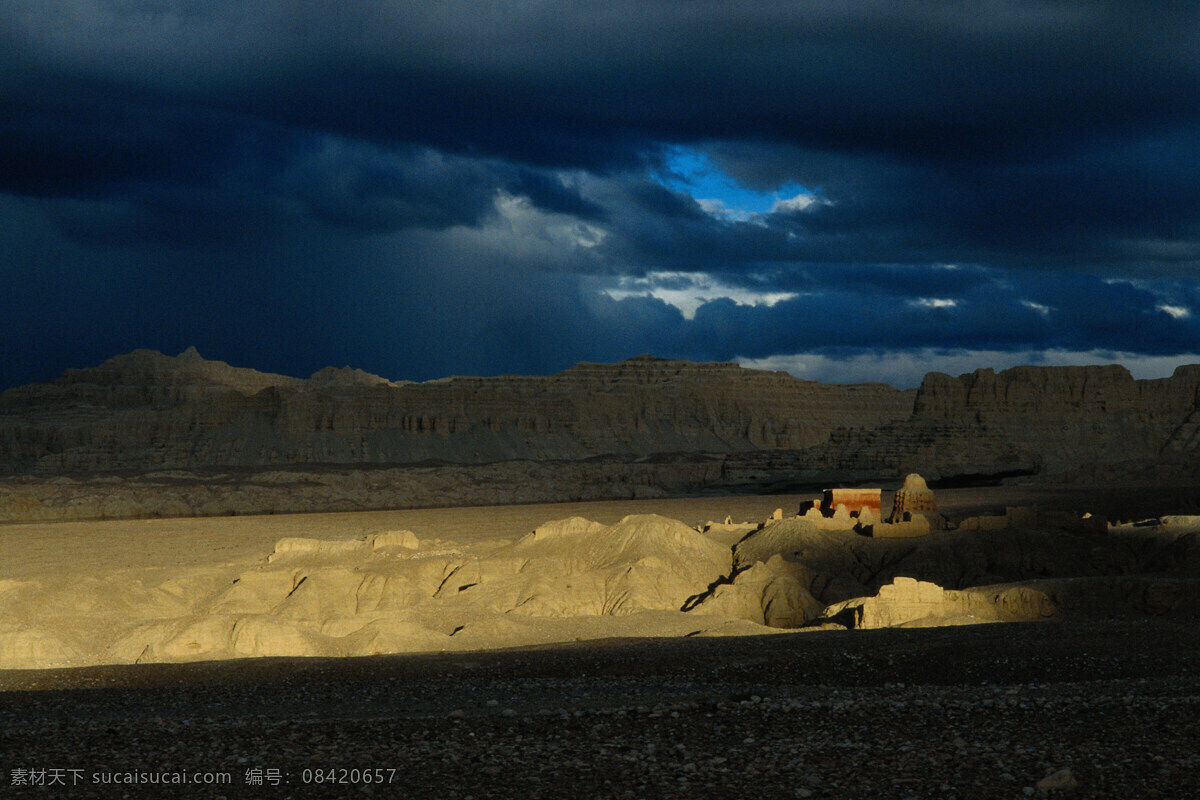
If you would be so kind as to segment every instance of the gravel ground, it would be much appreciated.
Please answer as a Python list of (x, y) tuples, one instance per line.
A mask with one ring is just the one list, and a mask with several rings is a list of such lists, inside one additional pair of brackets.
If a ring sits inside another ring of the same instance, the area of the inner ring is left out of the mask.
[[(1200, 626), (1162, 621), (1010, 624), (938, 629), (808, 633), (744, 638), (598, 642), (486, 653), (331, 660), (266, 660), (0, 674), (0, 797), (289, 797), (520, 798), (789, 797), (842, 798), (1200, 797)], [(142, 780), (185, 773), (190, 785), (158, 786), (103, 783), (111, 773)], [(224, 773), (227, 785), (196, 785), (197, 772)], [(1041, 780), (1064, 769), (1055, 780), (1078, 788), (1051, 788)]]

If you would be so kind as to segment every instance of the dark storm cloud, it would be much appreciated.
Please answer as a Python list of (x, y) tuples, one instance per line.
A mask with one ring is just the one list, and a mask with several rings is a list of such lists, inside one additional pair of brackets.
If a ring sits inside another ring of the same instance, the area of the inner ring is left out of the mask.
[(788, 163), (794, 175), (804, 176), (827, 203), (776, 217), (773, 224), (800, 237), (792, 257), (816, 261), (885, 261), (899, 257), (915, 263), (976, 262), (1010, 266), (1050, 267), (1086, 265), (1101, 270), (1195, 274), (1200, 254), (1195, 245), (1200, 215), (1200, 125), (1166, 131), (1149, 132), (1130, 140), (1083, 141), (1073, 154), (1012, 161), (930, 165), (852, 154), (829, 154), (747, 145), (713, 147), (714, 158), (735, 173), (777, 165), (770, 170), (780, 176)]
[[(547, 0), (317, 3), (156, 0), (10, 0), (0, 18), (0, 271), (9, 283), (1, 386), (58, 372), (78, 339), (101, 356), (139, 345), (181, 350), (190, 343), (226, 360), (294, 372), (343, 361), (396, 377), (430, 377), (448, 372), (547, 371), (579, 359), (604, 360), (646, 351), (704, 359), (850, 350), (1098, 348), (1157, 354), (1200, 352), (1200, 291), (1200, 13), (1194, 3), (1070, 2), (775, 2)], [(725, 213), (668, 181), (672, 147), (705, 153), (719, 169), (753, 189), (804, 186), (813, 199), (756, 214)], [(795, 295), (772, 304), (739, 304), (712, 290), (691, 320), (656, 296), (608, 296), (632, 276), (648, 289), (686, 291), (704, 276), (751, 295)]]
[(36, 106), (47, 101), (43, 88), (101, 91), (106, 86), (149, 103), (164, 96), (248, 111), (284, 123), (568, 166), (640, 164), (647, 142), (782, 141), (833, 151), (886, 153), (915, 160), (956, 161), (1043, 154), (1088, 139), (1194, 121), (1197, 95), (1196, 11), (1192, 3), (1156, 3), (1153, 12), (1122, 2), (810, 2), (767, 2), (738, 6), (723, 2), (507, 2), (377, 3), (364, 0), (334, 4), (145, 2), (133, 4), (25, 1), (8, 17), (5, 73), (26, 76), (5, 94)]
[[(162, 139), (145, 130), (129, 144), (125, 153), (106, 159), (96, 152), (71, 153), (72, 159), (105, 166), (74, 170), (74, 161), (52, 165), (33, 181), (33, 194), (58, 199), (46, 207), (69, 236), (98, 244), (126, 244), (142, 241), (234, 247), (250, 239), (294, 234), (296, 226), (313, 222), (354, 233), (380, 233), (413, 227), (439, 229), (461, 224), (474, 225), (491, 212), (497, 190), (523, 195), (541, 208), (593, 220), (603, 217), (603, 211), (563, 183), (531, 169), (492, 160), (470, 159), (416, 146), (386, 147), (325, 135), (286, 131), (239, 119), (214, 131), (202, 153), (191, 149), (189, 140), (175, 141), (188, 127), (188, 119), (177, 119), (162, 127)], [(27, 166), (0, 178), (0, 185), (18, 193), (37, 166)], [(26, 165), (40, 163), (41, 151), (21, 149)], [(7, 145), (13, 153), (23, 146), (18, 140)]]

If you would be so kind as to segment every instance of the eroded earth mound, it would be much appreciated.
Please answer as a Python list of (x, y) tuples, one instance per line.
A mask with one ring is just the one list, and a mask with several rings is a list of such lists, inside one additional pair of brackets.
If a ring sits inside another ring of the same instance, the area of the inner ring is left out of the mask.
[(47, 573), (0, 581), (0, 669), (208, 660), (264, 656), (347, 656), (407, 652), (473, 650), (613, 637), (734, 634), (1093, 617), (1196, 616), (1200, 611), (1200, 518), (1171, 516), (1130, 525), (1013, 509), (1004, 517), (964, 520), (961, 527), (906, 539), (873, 538), (854, 528), (819, 527), (809, 518), (790, 516), (761, 523), (712, 523), (694, 527), (654, 514), (631, 515), (610, 526), (576, 516), (547, 523), (519, 538), (478, 539), (466, 545), (401, 530), (372, 530), (355, 537), (288, 536), (257, 556), (178, 568), (121, 569), (97, 574)]

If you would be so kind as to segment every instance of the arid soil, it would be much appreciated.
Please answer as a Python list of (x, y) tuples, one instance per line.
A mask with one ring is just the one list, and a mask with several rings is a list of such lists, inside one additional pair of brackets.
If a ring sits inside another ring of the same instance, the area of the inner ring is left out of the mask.
[[(472, 798), (800, 797), (847, 798), (1195, 797), (1200, 791), (1200, 758), (1195, 748), (1200, 708), (1200, 635), (1195, 627), (1158, 622), (1074, 624), (1047, 622), (932, 629), (802, 633), (755, 637), (601, 642), (486, 653), (299, 660), (260, 659), (204, 664), (109, 667), (2, 675), (9, 690), (0, 695), (0, 793), (7, 797), (352, 797)], [(99, 784), (110, 773), (221, 773), (227, 784), (157, 787)], [(66, 787), (14, 786), (15, 770), (61, 770)]]

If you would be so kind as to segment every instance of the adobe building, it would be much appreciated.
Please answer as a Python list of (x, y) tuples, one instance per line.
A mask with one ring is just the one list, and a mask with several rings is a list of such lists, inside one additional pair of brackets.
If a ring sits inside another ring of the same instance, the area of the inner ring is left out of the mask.
[(916, 514), (937, 514), (937, 504), (933, 491), (929, 489), (924, 478), (914, 473), (906, 476), (903, 486), (895, 494), (892, 511), (889, 522), (896, 523), (912, 520)]
[(864, 508), (870, 508), (874, 519), (879, 519), (881, 511), (881, 488), (834, 488), (823, 490), (820, 509), (824, 516), (832, 516), (839, 505), (843, 505), (852, 516), (859, 516)]

